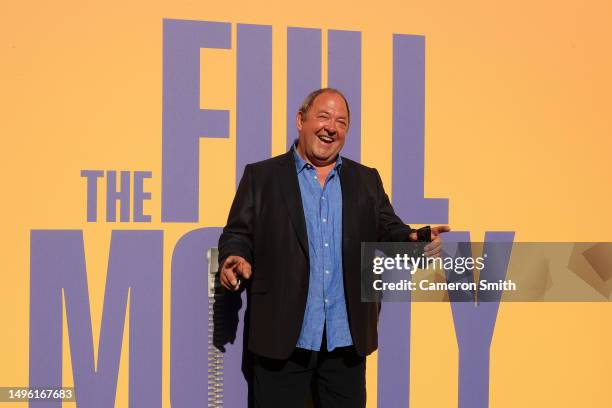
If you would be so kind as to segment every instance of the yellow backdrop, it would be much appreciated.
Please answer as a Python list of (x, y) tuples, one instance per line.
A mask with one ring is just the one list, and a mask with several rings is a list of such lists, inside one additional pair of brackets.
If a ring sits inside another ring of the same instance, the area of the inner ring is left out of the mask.
[[(259, 2), (245, 1), (110, 1), (102, 2), (72, 1), (4, 4), (0, 38), (2, 57), (0, 68), (3, 156), (0, 173), (2, 190), (2, 284), (0, 288), (0, 386), (28, 385), (29, 233), (31, 229), (84, 229), (95, 353), (97, 349), (111, 229), (118, 228), (155, 228), (164, 230), (164, 291), (163, 402), (169, 408), (170, 253), (179, 237), (198, 226), (223, 226), (233, 196), (235, 176), (235, 23), (267, 24), (273, 26), (273, 155), (285, 151), (286, 27), (356, 30), (362, 33), (363, 162), (378, 168), (390, 194), (392, 33), (419, 34), (426, 37), (425, 196), (449, 198), (449, 222), (455, 230), (471, 230), (473, 240), (483, 239), (484, 231), (515, 230), (517, 241), (612, 241), (612, 160), (612, 104), (611, 2), (602, 0), (570, 1), (351, 1)], [(500, 308), (491, 350), (490, 406), (495, 407), (609, 407), (612, 330), (610, 304), (504, 304)], [(162, 18), (231, 22), (233, 49), (201, 51), (212, 63), (202, 68), (202, 107), (231, 110), (230, 139), (201, 139), (200, 224), (161, 224)], [(413, 304), (411, 368), (411, 407), (453, 407), (457, 405), (457, 346), (449, 304)], [(85, 180), (79, 176), (81, 169), (153, 170), (153, 178), (144, 182), (153, 199), (145, 204), (145, 213), (153, 215), (149, 224), (86, 223)], [(122, 350), (116, 407), (127, 407), (127, 336)], [(368, 360), (368, 395), (376, 395), (376, 354)], [(70, 360), (65, 332), (64, 385), (71, 385)], [(323, 52), (323, 73), (327, 63)]]

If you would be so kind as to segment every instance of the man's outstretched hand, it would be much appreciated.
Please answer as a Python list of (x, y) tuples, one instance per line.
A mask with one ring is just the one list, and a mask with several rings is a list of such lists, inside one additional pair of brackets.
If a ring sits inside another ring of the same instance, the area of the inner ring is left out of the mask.
[[(443, 233), (451, 231), (451, 228), (448, 226), (438, 226), (436, 227), (431, 227), (431, 233), (430, 242), (424, 247), (425, 253), (423, 254), (427, 257), (437, 257), (440, 255), (442, 247), (442, 241), (440, 235)], [(417, 240), (417, 233), (412, 233), (410, 237), (413, 242)]]
[(248, 280), (252, 274), (252, 268), (249, 262), (242, 257), (233, 255), (226, 258), (220, 270), (220, 282), (224, 288), (231, 291), (235, 291), (239, 289), (240, 285), (242, 279)]

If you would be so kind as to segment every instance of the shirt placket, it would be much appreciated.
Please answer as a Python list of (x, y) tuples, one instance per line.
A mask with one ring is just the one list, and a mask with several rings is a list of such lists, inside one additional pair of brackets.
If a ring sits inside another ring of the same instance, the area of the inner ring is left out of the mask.
[[(309, 165), (307, 165), (311, 175), (312, 188), (314, 193), (312, 198), (320, 197), (318, 204), (318, 209), (317, 213), (318, 218), (315, 222), (317, 233), (321, 247), (320, 256), (317, 263), (316, 273), (317, 277), (315, 279), (318, 284), (315, 286), (319, 288), (318, 296), (317, 296), (320, 306), (315, 306), (315, 309), (322, 307), (323, 312), (320, 316), (320, 320), (317, 324), (319, 333), (319, 339), (322, 334), (324, 323), (326, 319), (326, 307), (328, 302), (326, 296), (326, 273), (321, 271), (321, 269), (329, 270), (325, 266), (329, 261), (330, 242), (325, 232), (324, 224), (327, 223), (327, 210), (326, 182), (322, 188), (318, 180), (316, 169)], [(326, 221), (322, 223), (322, 217), (325, 217)]]
[[(332, 266), (332, 253), (333, 247), (332, 242), (330, 213), (329, 192), (331, 189), (331, 183), (333, 183), (334, 172), (332, 171), (328, 176), (324, 185), (322, 192), (320, 203), (321, 204), (320, 221), (324, 242), (323, 261), (323, 290), (325, 314), (325, 320), (328, 320), (327, 316), (332, 305), (333, 300), (332, 293), (329, 293), (329, 289), (331, 285), (333, 264)], [(331, 338), (331, 333), (328, 332), (326, 337)], [(328, 347), (333, 345), (328, 341)]]

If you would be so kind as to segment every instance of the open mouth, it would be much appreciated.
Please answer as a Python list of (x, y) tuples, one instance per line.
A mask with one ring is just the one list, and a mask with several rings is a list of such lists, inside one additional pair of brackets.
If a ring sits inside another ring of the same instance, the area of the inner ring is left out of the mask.
[(317, 135), (319, 139), (320, 140), (325, 143), (329, 143), (327, 144), (334, 142), (334, 138), (331, 137), (326, 135)]

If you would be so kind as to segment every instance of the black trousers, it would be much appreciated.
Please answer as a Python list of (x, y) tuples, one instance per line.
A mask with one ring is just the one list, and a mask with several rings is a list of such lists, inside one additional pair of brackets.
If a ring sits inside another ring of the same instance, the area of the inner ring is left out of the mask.
[(320, 352), (296, 348), (288, 360), (281, 360), (271, 359), (255, 355), (253, 363), (253, 387), (254, 407), (259, 408), (303, 408), (311, 391), (315, 408), (363, 408), (366, 404), (365, 373), (365, 357), (359, 356), (352, 346), (337, 348), (330, 352), (326, 351), (326, 346), (324, 341)]

